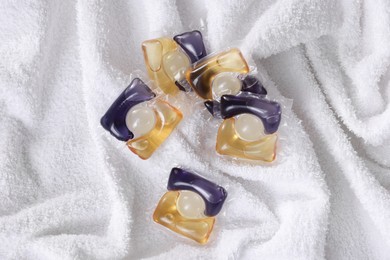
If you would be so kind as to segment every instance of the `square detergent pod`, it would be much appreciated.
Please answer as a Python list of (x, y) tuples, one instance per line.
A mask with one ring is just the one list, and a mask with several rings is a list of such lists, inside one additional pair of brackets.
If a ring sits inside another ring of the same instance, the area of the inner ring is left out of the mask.
[(165, 94), (176, 95), (179, 90), (185, 90), (186, 86), (185, 81), (185, 73), (191, 64), (201, 59), (207, 55), (202, 35), (200, 31), (195, 30), (177, 35), (172, 38), (168, 37), (163, 37), (147, 40), (142, 43), (142, 48), (147, 72), (151, 80), (154, 81), (155, 85), (162, 90)]
[(168, 137), (180, 122), (183, 116), (180, 110), (172, 105), (161, 97), (156, 95), (140, 78), (134, 78), (131, 82), (112, 104), (101, 119), (101, 125), (118, 140), (126, 142), (128, 148), (142, 159), (148, 159), (154, 152)]
[(201, 176), (190, 171), (174, 167), (171, 171), (169, 178), (167, 187), (168, 191), (162, 196), (153, 214), (153, 220), (157, 223), (181, 235), (191, 239), (201, 244), (206, 244), (213, 229), (216, 217), (221, 210), (227, 196), (226, 190), (222, 187), (208, 180)]

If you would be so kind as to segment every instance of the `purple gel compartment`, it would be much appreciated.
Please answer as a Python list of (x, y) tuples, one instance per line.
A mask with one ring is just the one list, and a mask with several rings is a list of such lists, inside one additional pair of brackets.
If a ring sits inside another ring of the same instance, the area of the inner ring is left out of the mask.
[[(261, 83), (257, 78), (251, 75), (247, 75), (242, 81), (242, 87), (241, 92), (237, 94), (237, 96), (246, 97), (264, 97), (267, 95), (267, 91)], [(216, 118), (222, 118), (221, 115), (221, 106), (219, 101), (215, 100), (208, 100), (203, 103), (212, 116)], [(254, 95), (252, 94), (256, 94), (256, 96)]]
[(266, 133), (269, 134), (276, 132), (279, 126), (281, 118), (281, 108), (279, 103), (262, 98), (257, 97), (248, 95), (243, 96), (223, 95), (221, 98), (220, 108), (221, 110), (221, 115), (223, 119), (233, 117), (240, 114), (247, 113), (252, 114), (258, 117), (262, 120)]
[(208, 100), (204, 102), (204, 104), (207, 109), (210, 113), (210, 114), (214, 115), (214, 109), (217, 108), (217, 107), (219, 103), (218, 101), (212, 100)]
[(110, 107), (103, 117), (101, 119), (101, 124), (103, 128), (110, 132), (113, 136), (119, 140), (123, 141), (127, 141), (135, 136), (133, 134), (127, 127), (125, 121), (127, 112), (134, 106), (138, 104), (152, 99), (156, 96), (148, 86), (139, 78), (135, 78), (130, 84), (119, 96)]
[(195, 31), (187, 32), (174, 36), (173, 40), (174, 39), (186, 53), (189, 57), (190, 58), (192, 63), (193, 63), (201, 59), (207, 55), (202, 35), (200, 31), (194, 30)]
[(183, 84), (181, 84), (177, 81), (175, 81), (175, 85), (179, 88), (179, 90), (186, 92), (186, 88), (185, 90), (184, 86), (181, 85)]
[(205, 203), (206, 207), (205, 211), (205, 215), (209, 216), (213, 216), (217, 215), (220, 211), (222, 207), (227, 196), (226, 190), (222, 187), (200, 176), (180, 168), (172, 168), (169, 178), (167, 188), (169, 190), (187, 190), (195, 192), (200, 195), (203, 199)]
[(251, 75), (247, 75), (242, 81), (243, 82), (242, 87), (242, 91), (244, 91), (254, 93), (259, 95), (263, 95), (263, 96), (267, 95), (267, 91), (261, 83), (257, 78)]
[(208, 100), (204, 102), (204, 104), (207, 109), (214, 118), (222, 118), (221, 116), (220, 103), (218, 101), (214, 100)]
[[(204, 102), (204, 104), (207, 109), (214, 118), (222, 118), (221, 113), (221, 105), (219, 101), (215, 100), (208, 100)], [(255, 94), (252, 92), (248, 92), (242, 91), (235, 96), (246, 98), (246, 97), (251, 98), (263, 99), (265, 98), (265, 94)]]

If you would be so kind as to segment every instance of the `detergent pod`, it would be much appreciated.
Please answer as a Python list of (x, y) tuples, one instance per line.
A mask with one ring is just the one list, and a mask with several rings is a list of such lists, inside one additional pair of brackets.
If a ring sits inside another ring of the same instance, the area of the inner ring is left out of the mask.
[(149, 40), (142, 42), (142, 48), (147, 71), (150, 78), (155, 84), (159, 88), (166, 94), (176, 95), (179, 90), (188, 90), (187, 84), (185, 78), (185, 73), (192, 63), (197, 61), (207, 55), (202, 35), (199, 31), (195, 30), (177, 35), (172, 39), (168, 37), (163, 37)]
[(143, 159), (148, 159), (153, 153), (164, 141), (171, 133), (179, 123), (183, 116), (180, 111), (162, 98), (157, 96), (140, 78), (134, 78), (130, 84), (119, 96), (101, 119), (101, 125), (117, 139), (126, 142), (129, 149)]
[(193, 240), (201, 244), (207, 243), (215, 222), (215, 217), (221, 210), (227, 196), (226, 190), (222, 187), (192, 172), (178, 168), (172, 168), (167, 187), (168, 191), (161, 198), (153, 214), (153, 220), (157, 223), (162, 225), (175, 232)]
[(218, 130), (216, 149), (219, 154), (232, 156), (239, 158), (271, 162), (275, 159), (276, 153), (277, 132), (281, 119), (281, 107), (279, 103), (264, 98), (258, 95), (252, 94), (242, 94), (238, 95), (222, 95), (220, 102), (220, 116), (224, 119)]
[(227, 92), (234, 93), (239, 91), (241, 83), (236, 77), (240, 74), (245, 74), (249, 72), (249, 67), (240, 50), (236, 48), (232, 48), (215, 54), (210, 55), (197, 62), (186, 71), (186, 78), (192, 88), (202, 99), (211, 100), (220, 96)]

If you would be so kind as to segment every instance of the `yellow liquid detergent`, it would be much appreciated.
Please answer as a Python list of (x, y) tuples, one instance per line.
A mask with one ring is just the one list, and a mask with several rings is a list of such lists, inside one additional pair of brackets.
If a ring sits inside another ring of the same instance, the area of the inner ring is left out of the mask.
[(154, 39), (143, 42), (142, 47), (147, 71), (150, 78), (165, 94), (175, 95), (179, 90), (174, 81), (179, 81), (185, 79), (185, 72), (191, 64), (189, 57), (184, 53), (174, 40), (164, 37), (162, 38)]
[(181, 112), (177, 109), (166, 102), (161, 100), (157, 100), (154, 106), (154, 108), (156, 115), (156, 122), (154, 128), (148, 133), (143, 136), (127, 141), (127, 145), (131, 151), (138, 155), (141, 159), (148, 159), (154, 152), (164, 141), (171, 133), (178, 124), (182, 120), (183, 116)]
[(276, 154), (276, 147), (277, 135), (275, 134), (266, 135), (260, 139), (256, 141), (246, 141), (240, 138), (237, 133), (235, 129), (235, 118), (230, 118), (223, 121), (219, 128), (217, 138), (216, 147), (216, 151), (220, 154), (235, 157), (253, 160), (259, 160), (268, 162), (272, 162), (275, 158)]
[(180, 195), (180, 191), (170, 191), (166, 192), (160, 200), (154, 212), (153, 216), (153, 220), (158, 223), (164, 226), (177, 233), (194, 240), (199, 243), (204, 244), (208, 241), (209, 237), (214, 225), (215, 217), (207, 217), (195, 219), (190, 219), (182, 216), (179, 212), (177, 208), (177, 201)]
[(187, 80), (198, 95), (204, 99), (213, 99), (212, 90), (212, 83), (215, 77), (219, 74), (223, 72), (231, 72), (244, 74), (249, 72), (249, 68), (247, 63), (239, 49), (234, 48), (229, 50), (219, 53), (200, 61), (194, 65), (194, 67), (187, 70), (186, 75)]

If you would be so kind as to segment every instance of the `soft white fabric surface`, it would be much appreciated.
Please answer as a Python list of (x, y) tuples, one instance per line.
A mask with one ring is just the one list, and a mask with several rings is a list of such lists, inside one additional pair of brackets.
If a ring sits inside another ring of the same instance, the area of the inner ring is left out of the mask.
[[(7, 1), (0, 2), (0, 182), (0, 259), (115, 259), (119, 258), (188, 259), (196, 258), (233, 259), (387, 259), (390, 253), (390, 2), (386, 0), (320, 0), (178, 1), (170, 0), (148, 1), (60, 1)], [(149, 160), (143, 162), (101, 128), (98, 121), (110, 104), (129, 82), (129, 74), (136, 69), (145, 70), (140, 45), (142, 41), (165, 33), (169, 35), (196, 28), (201, 16), (204, 20), (204, 36), (209, 50), (216, 51), (237, 42), (247, 57), (255, 62), (271, 97), (285, 105), (283, 123), (280, 129), (279, 158), (275, 164), (265, 166), (236, 162), (216, 156), (214, 146), (217, 126), (200, 104), (190, 97), (182, 97), (181, 101), (189, 110), (180, 126)], [(190, 167), (228, 188), (229, 197), (208, 245), (201, 246), (181, 238), (153, 223), (151, 217), (154, 207), (165, 190), (169, 171), (175, 165)]]

